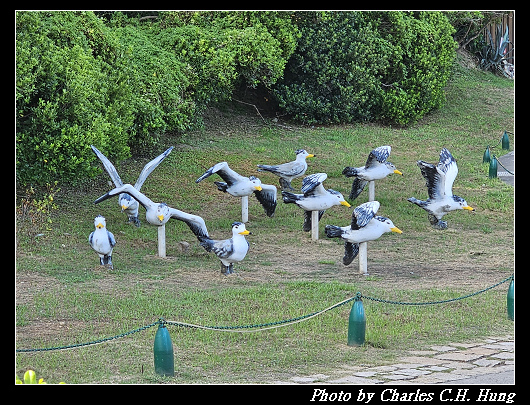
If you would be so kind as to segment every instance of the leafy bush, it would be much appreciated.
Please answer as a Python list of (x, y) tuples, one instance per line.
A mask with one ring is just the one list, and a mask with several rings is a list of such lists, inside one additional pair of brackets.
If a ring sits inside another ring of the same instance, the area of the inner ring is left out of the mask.
[(119, 42), (106, 26), (92, 13), (54, 12), (18, 12), (16, 23), (16, 104), (17, 178), (24, 183), (35, 182), (42, 183), (51, 182), (56, 179), (69, 180), (79, 177), (94, 175), (98, 170), (89, 164), (95, 158), (88, 145), (95, 144), (115, 160), (126, 158), (129, 154), (127, 129), (131, 126), (133, 116), (129, 102), (131, 91), (127, 84)]
[(284, 77), (274, 88), (281, 107), (298, 119), (306, 123), (334, 123), (381, 119), (402, 124), (412, 123), (429, 111), (442, 105), (444, 100), (443, 89), (450, 75), (452, 63), (455, 56), (455, 43), (451, 36), (454, 30), (443, 13), (435, 12), (305, 12), (297, 14), (296, 18), (301, 34), (296, 50), (286, 66)]

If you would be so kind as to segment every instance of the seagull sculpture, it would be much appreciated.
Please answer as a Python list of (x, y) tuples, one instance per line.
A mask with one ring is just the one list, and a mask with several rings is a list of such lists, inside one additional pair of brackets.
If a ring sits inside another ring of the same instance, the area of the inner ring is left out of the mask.
[(350, 201), (356, 199), (368, 182), (384, 178), (390, 174), (395, 173), (403, 176), (402, 172), (396, 169), (395, 165), (387, 161), (391, 151), (391, 146), (381, 146), (371, 151), (364, 167), (352, 168), (354, 167), (345, 167), (342, 173), (347, 177), (355, 177), (349, 197)]
[(147, 197), (130, 184), (126, 184), (112, 190), (95, 200), (95, 205), (107, 199), (122, 193), (127, 193), (146, 209), (146, 219), (148, 223), (157, 226), (161, 226), (167, 222), (172, 218), (185, 222), (197, 238), (209, 235), (204, 220), (199, 216), (191, 214), (172, 208), (165, 203), (158, 203), (154, 202)]
[[(122, 193), (119, 197), (118, 202), (122, 209), (122, 212), (126, 213), (128, 217), (128, 222), (133, 222), (135, 226), (140, 227), (140, 221), (138, 217), (138, 211), (139, 207), (138, 202), (127, 193)], [(173, 148), (173, 145), (160, 155), (145, 165), (138, 178), (134, 186), (139, 192), (143, 184), (151, 172), (169, 155)], [(108, 173), (116, 187), (123, 186), (123, 183), (114, 166), (105, 155), (102, 154), (95, 146), (91, 145), (92, 150), (101, 161), (105, 169)]]
[(116, 242), (114, 235), (106, 229), (106, 221), (104, 217), (99, 214), (94, 220), (95, 231), (91, 232), (88, 239), (91, 246), (100, 257), (100, 264), (106, 266), (112, 270), (113, 269), (112, 258), (112, 252)]
[(396, 227), (390, 219), (376, 215), (381, 203), (377, 201), (371, 201), (358, 206), (353, 210), (351, 226), (342, 227), (331, 225), (326, 225), (325, 230), (327, 237), (332, 238), (342, 238), (345, 242), (345, 253), (343, 259), (344, 265), (349, 265), (359, 253), (359, 243), (365, 242), (378, 239), (383, 233), (390, 232), (403, 233), (400, 229)]
[(250, 235), (250, 233), (242, 222), (234, 222), (232, 225), (232, 238), (224, 240), (214, 240), (207, 237), (199, 237), (200, 243), (208, 252), (213, 252), (221, 260), (221, 273), (225, 275), (233, 274), (233, 263), (242, 261), (245, 257), (249, 248), (249, 244), (244, 235)]
[(254, 176), (245, 177), (240, 175), (229, 167), (227, 162), (220, 162), (210, 168), (196, 180), (196, 184), (200, 182), (213, 174), (218, 174), (225, 182), (214, 182), (220, 191), (226, 192), (235, 197), (242, 197), (254, 194), (264, 209), (267, 216), (273, 217), (277, 204), (277, 188), (273, 185), (263, 184), (260, 179)]
[(343, 205), (350, 208), (350, 204), (346, 201), (341, 193), (331, 189), (325, 189), (322, 184), (327, 177), (327, 173), (317, 173), (304, 177), (301, 190), (304, 194), (298, 194), (282, 191), (282, 196), (284, 203), (293, 203), (305, 210), (304, 219), (303, 230), (307, 232), (311, 231), (311, 211), (319, 211), (319, 221), (326, 209), (336, 205)]
[(447, 229), (447, 222), (440, 220), (443, 216), (452, 211), (460, 209), (474, 211), (474, 209), (467, 204), (466, 200), (459, 196), (453, 195), (452, 190), (453, 183), (457, 175), (458, 171), (457, 163), (455, 159), (447, 149), (443, 148), (437, 165), (427, 163), (421, 160), (417, 162), (422, 174), (425, 179), (429, 198), (425, 201), (419, 200), (413, 197), (409, 198), (408, 201), (417, 205), (427, 211), (429, 220), (432, 226), (437, 229)]
[(311, 158), (315, 156), (302, 149), (295, 150), (296, 160), (278, 165), (257, 165), (259, 171), (267, 171), (279, 176), (279, 183), (283, 190), (288, 189), (294, 191), (291, 185), (292, 180), (304, 176), (308, 166), (305, 158)]

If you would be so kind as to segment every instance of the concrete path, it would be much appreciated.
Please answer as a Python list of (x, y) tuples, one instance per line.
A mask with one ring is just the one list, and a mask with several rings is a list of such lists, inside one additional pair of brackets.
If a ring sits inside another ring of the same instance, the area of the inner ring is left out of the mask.
[(317, 374), (305, 376), (293, 376), (287, 381), (278, 381), (274, 383), (293, 384), (316, 384), (320, 383), (329, 384), (515, 384), (514, 371), (514, 339), (510, 336), (505, 337), (491, 337), (475, 343), (455, 343), (439, 346), (431, 346), (428, 350), (418, 351), (413, 350), (393, 364), (381, 366), (367, 367), (352, 365), (344, 365), (338, 369), (332, 370), (326, 374)]
[[(515, 164), (514, 166), (515, 151), (512, 151), (502, 156), (498, 157), (498, 163), (500, 163), (508, 170), (513, 173), (515, 173)], [(498, 164), (498, 168), (497, 175), (499, 179), (508, 184), (514, 186), (514, 180), (515, 176), (507, 172), (503, 167)]]

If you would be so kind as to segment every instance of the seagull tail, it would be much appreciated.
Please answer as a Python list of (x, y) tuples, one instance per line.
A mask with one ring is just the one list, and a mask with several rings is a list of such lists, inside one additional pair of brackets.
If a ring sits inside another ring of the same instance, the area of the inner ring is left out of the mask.
[(345, 167), (343, 170), (342, 174), (343, 174), (347, 177), (352, 177), (357, 175), (358, 173), (356, 168), (350, 167)]
[(294, 203), (299, 200), (299, 196), (293, 193), (282, 191), (282, 196), (284, 203)]
[(326, 225), (325, 228), (325, 232), (327, 237), (330, 238), (337, 238), (341, 237), (342, 233), (342, 231), (341, 227), (332, 225)]
[(419, 200), (413, 197), (409, 198), (406, 200), (408, 201), (419, 206), (423, 208), (428, 203), (425, 201)]

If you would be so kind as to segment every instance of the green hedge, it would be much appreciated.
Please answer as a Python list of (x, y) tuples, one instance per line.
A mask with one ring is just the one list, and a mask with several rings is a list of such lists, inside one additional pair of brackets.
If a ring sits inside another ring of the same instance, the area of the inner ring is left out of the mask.
[(441, 106), (444, 101), (444, 88), (450, 76), (455, 53), (455, 43), (451, 36), (454, 30), (443, 13), (437, 12), (300, 12), (296, 17), (301, 34), (297, 47), (286, 68), (284, 77), (274, 88), (281, 107), (297, 119), (308, 124), (382, 120), (402, 124), (411, 124), (433, 109)]
[(451, 36), (453, 29), (443, 14), (434, 12), (156, 12), (157, 18), (140, 20), (138, 13), (104, 12), (53, 12), (16, 12), (16, 140), (17, 178), (21, 184), (50, 183), (55, 180), (68, 181), (94, 175), (101, 171), (89, 145), (94, 144), (114, 162), (127, 158), (134, 151), (142, 152), (157, 144), (159, 134), (170, 132), (180, 133), (201, 126), (203, 111), (210, 102), (230, 99), (235, 89), (242, 85), (266, 87), (275, 95), (281, 107), (294, 118), (306, 123), (333, 123), (380, 120), (402, 124), (412, 123), (444, 102), (444, 87), (450, 75), (456, 45)]

